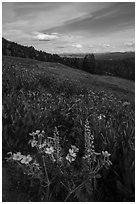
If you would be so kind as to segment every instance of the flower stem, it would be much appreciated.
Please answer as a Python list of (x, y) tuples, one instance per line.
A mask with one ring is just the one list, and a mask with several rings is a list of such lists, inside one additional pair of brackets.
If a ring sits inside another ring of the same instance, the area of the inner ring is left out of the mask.
[(65, 199), (64, 203), (65, 202), (66, 202), (72, 193), (74, 193), (77, 189), (81, 187), (86, 183), (88, 179), (86, 179), (86, 180), (74, 189), (71, 191), (69, 193)]
[(49, 191), (50, 181), (48, 175), (46, 166), (44, 156), (42, 156), (43, 163), (46, 176), (47, 180), (47, 200), (48, 202), (49, 195)]

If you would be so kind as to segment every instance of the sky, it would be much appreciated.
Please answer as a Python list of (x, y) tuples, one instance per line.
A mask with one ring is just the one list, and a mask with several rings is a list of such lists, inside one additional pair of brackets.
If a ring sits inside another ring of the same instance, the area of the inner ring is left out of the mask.
[(116, 52), (135, 51), (135, 3), (131, 2), (2, 2), (2, 36), (8, 40), (16, 42), (23, 45), (32, 46), (39, 50), (45, 51), (49, 53), (55, 53), (59, 54), (66, 53), (93, 53)]

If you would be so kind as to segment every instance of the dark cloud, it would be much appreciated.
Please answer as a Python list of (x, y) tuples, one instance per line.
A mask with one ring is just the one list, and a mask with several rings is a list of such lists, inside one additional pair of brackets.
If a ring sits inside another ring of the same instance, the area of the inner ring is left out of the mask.
[(49, 30), (50, 31), (58, 31), (66, 33), (67, 32), (74, 32), (83, 30), (87, 31), (91, 32), (92, 35), (98, 35), (110, 32), (114, 32), (125, 29), (129, 27), (134, 27), (135, 21), (135, 4), (133, 3), (112, 3), (110, 6), (101, 10), (93, 12), (87, 15), (87, 17), (83, 15), (83, 19), (81, 19), (77, 18), (69, 21), (66, 21), (63, 26), (55, 27)]
[(66, 47), (63, 46), (57, 46), (57, 48), (62, 49)]

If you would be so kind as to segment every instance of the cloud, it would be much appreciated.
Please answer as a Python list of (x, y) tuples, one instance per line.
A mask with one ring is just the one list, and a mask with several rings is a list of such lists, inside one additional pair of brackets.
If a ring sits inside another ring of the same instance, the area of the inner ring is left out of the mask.
[(103, 44), (102, 46), (106, 48), (109, 48), (110, 46), (110, 44)]
[(135, 35), (135, 3), (131, 2), (124, 2), (120, 3), (112, 2), (56, 2), (35, 3), (33, 2), (28, 3), (18, 2), (3, 2), (2, 5), (3, 13), (2, 11), (3, 19), (2, 31), (3, 37), (7, 38), (24, 45), (33, 46), (37, 49), (42, 50), (53, 53), (68, 52), (75, 52), (73, 53), (82, 52), (100, 52), (126, 50), (135, 50), (135, 41), (134, 43)]
[(80, 44), (74, 44), (71, 46), (79, 49), (83, 48), (82, 47), (82, 45)]
[(135, 46), (135, 42), (133, 41), (128, 41), (124, 43), (125, 46), (130, 47), (134, 47)]
[[(79, 32), (85, 32), (85, 35), (89, 35), (91, 37), (103, 35), (107, 35), (112, 33), (116, 33), (121, 31), (126, 30), (132, 27), (133, 28), (135, 24), (135, 17), (134, 4), (130, 3), (113, 3), (113, 2), (110, 4), (103, 4), (107, 6), (106, 7), (100, 10), (96, 10), (91, 12), (88, 11), (88, 13), (84, 14), (80, 17), (72, 19), (73, 20), (64, 21), (64, 24), (60, 26), (54, 26), (50, 29), (45, 30), (45, 31), (54, 32), (54, 31), (62, 33)], [(89, 6), (91, 9), (92, 7)]]
[(62, 49), (66, 48), (63, 46), (57, 46), (57, 48)]
[(51, 41), (59, 38), (58, 33), (52, 33), (50, 34), (38, 32), (33, 32), (33, 39), (41, 41)]
[(9, 40), (17, 42), (22, 43), (22, 41), (25, 42), (29, 40), (31, 40), (31, 35), (30, 34), (25, 32), (26, 31), (15, 29), (9, 29), (7, 30), (6, 28), (5, 31), (4, 29), (2, 33), (3, 37), (5, 37), (7, 39), (11, 39)]

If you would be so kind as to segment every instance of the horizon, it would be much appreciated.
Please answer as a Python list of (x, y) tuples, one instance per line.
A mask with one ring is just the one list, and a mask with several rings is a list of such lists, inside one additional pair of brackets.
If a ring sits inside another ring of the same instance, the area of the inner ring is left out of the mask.
[(29, 48), (29, 47), (33, 47), (36, 51), (40, 51), (45, 52), (49, 54), (56, 54), (60, 56), (67, 55), (65, 56), (72, 55), (84, 55), (89, 54), (100, 55), (111, 54), (115, 53), (113, 54), (118, 53), (122, 54), (127, 53), (134, 53), (135, 55), (135, 51), (126, 51), (120, 52), (121, 51), (116, 51), (112, 52), (114, 51), (110, 52), (112, 51), (108, 52), (91, 52), (93, 53), (89, 52), (82, 52), (84, 53), (80, 52), (74, 52), (76, 53), (71, 52), (67, 53), (68, 52), (62, 53), (49, 53), (45, 51), (41, 50), (38, 49), (30, 45), (31, 46), (24, 45), (14, 41), (9, 40), (3, 37), (1, 37), (8, 41), (12, 43), (17, 43), (18, 45), (25, 46)]
[[(135, 2), (63, 2), (46, 2), (42, 3), (26, 2), (2, 2), (2, 36), (8, 40), (12, 41), (25, 46), (33, 46), (35, 49), (44, 51), (53, 54), (82, 54), (87, 53), (100, 54), (118, 52), (135, 52)], [(45, 19), (49, 19), (46, 22)]]

